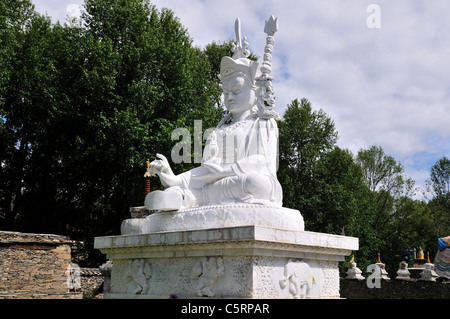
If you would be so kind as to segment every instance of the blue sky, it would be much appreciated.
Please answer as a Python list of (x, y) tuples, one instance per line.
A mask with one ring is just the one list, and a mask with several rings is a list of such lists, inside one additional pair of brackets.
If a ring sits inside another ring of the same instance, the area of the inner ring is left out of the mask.
[[(424, 188), (431, 166), (442, 156), (450, 157), (450, 34), (450, 1), (444, 0), (378, 0), (226, 0), (152, 0), (154, 6), (171, 8), (187, 29), (195, 44), (202, 47), (213, 41), (226, 41), (234, 38), (234, 22), (237, 17), (241, 18), (242, 33), (247, 36), (250, 47), (257, 55), (262, 56), (265, 44), (264, 23), (272, 14), (279, 18), (279, 30), (276, 34), (272, 65), (278, 113), (283, 114), (285, 107), (294, 99), (308, 98), (315, 109), (321, 108), (334, 120), (339, 136), (338, 145), (356, 154), (359, 149), (379, 145), (390, 155), (403, 164), (407, 175), (416, 181), (416, 186)], [(48, 14), (55, 20), (64, 21), (67, 14), (77, 14), (76, 5), (82, 6), (83, 0), (33, 0), (37, 11)], [(379, 27), (371, 28), (367, 25), (374, 17), (375, 13)], [(370, 4), (375, 4), (380, 12), (368, 10)]]

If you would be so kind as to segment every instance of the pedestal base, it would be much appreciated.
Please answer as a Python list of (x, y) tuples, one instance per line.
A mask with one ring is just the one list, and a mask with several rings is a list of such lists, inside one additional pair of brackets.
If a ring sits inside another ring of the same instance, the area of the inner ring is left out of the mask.
[(168, 298), (172, 295), (183, 298), (339, 298), (339, 278), (338, 263), (353, 251), (358, 249), (358, 238), (301, 231), (287, 230), (258, 226), (241, 226), (224, 228), (177, 231), (104, 237), (95, 237), (95, 247), (113, 261), (111, 277), (111, 292), (105, 298)]
[(143, 218), (135, 218), (124, 220), (121, 226), (121, 235), (140, 234), (147, 234), (159, 232), (209, 229), (227, 227), (254, 226), (262, 226), (289, 230), (304, 231), (304, 221), (299, 211), (283, 207), (253, 204), (231, 204), (229, 205), (223, 205), (209, 206), (173, 211), (155, 212)]

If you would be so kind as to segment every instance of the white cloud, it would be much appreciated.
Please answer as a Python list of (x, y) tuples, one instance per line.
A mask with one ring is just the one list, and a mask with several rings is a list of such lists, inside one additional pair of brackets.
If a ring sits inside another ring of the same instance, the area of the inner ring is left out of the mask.
[(66, 9), (66, 12), (67, 16), (79, 18), (81, 15), (81, 9), (80, 5), (71, 3), (73, 4), (68, 5)]
[(62, 24), (66, 22), (67, 16), (74, 16), (79, 17), (83, 8), (84, 0), (33, 0), (31, 1), (35, 6), (35, 10), (42, 14), (46, 14), (51, 17), (53, 22), (55, 23), (58, 21)]

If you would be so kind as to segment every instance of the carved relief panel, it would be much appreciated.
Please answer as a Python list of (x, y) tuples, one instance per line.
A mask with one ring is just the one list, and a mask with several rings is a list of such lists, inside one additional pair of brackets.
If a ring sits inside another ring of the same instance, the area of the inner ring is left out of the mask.
[(149, 282), (152, 276), (153, 272), (152, 266), (150, 262), (144, 259), (129, 259), (126, 271), (127, 280), (127, 293), (134, 294), (147, 294), (150, 287)]
[(205, 257), (200, 260), (193, 266), (191, 275), (192, 281), (196, 289), (198, 296), (203, 296), (212, 297), (216, 296), (218, 288), (218, 282), (219, 278), (224, 277), (224, 263), (222, 257)]

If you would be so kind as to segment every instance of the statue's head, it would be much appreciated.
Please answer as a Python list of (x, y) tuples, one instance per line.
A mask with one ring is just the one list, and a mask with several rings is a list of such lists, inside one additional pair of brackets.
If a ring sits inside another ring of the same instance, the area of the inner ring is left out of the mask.
[(234, 59), (230, 57), (224, 57), (221, 62), (220, 76), (222, 83), (222, 89), (224, 96), (224, 100), (227, 110), (231, 112), (231, 113), (240, 112), (251, 109), (255, 106), (256, 100), (256, 92), (255, 79), (258, 68), (258, 63), (245, 58)]
[(274, 34), (278, 28), (278, 19), (271, 16), (264, 29), (267, 35), (263, 65), (259, 68), (259, 63), (249, 59), (250, 52), (248, 49), (248, 43), (245, 36), (241, 42), (240, 21), (238, 17), (235, 24), (236, 40), (232, 47), (233, 57), (224, 57), (221, 62), (220, 71), (220, 76), (225, 105), (230, 114), (219, 123), (219, 126), (232, 116), (247, 111), (264, 119), (279, 118), (279, 114), (274, 109), (274, 100), (273, 89), (271, 83), (274, 78), (268, 75), (271, 71), (271, 56), (273, 48)]

